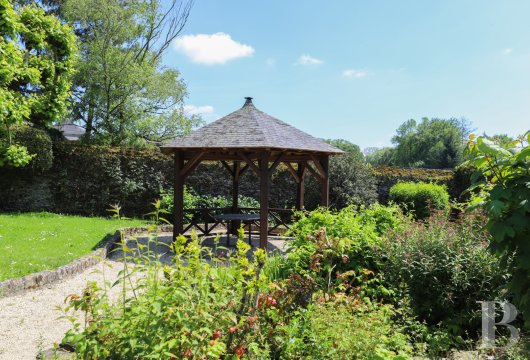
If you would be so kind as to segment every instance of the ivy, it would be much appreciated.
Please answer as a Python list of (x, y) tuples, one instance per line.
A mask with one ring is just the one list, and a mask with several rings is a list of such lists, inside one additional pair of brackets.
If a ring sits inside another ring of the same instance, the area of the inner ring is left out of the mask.
[(479, 137), (475, 140), (474, 135), (470, 136), (467, 151), (472, 158), (467, 163), (475, 166), (477, 170), (473, 175), (470, 190), (475, 192), (471, 209), (482, 208), (489, 218), (487, 226), (493, 238), (490, 245), (491, 251), (500, 255), (503, 261), (507, 262), (512, 257), (512, 278), (508, 286), (513, 294), (516, 305), (525, 318), (525, 325), (530, 327), (530, 145), (530, 131), (523, 136), (522, 140), (513, 141), (503, 146), (498, 145), (483, 137)]

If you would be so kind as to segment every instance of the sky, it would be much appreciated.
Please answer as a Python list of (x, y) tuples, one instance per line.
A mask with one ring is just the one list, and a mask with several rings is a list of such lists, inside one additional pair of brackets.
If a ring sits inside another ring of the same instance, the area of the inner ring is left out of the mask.
[(477, 133), (518, 135), (530, 130), (530, 1), (494, 0), (417, 1), (291, 0), (244, 1), (234, 0), (195, 0), (186, 28), (167, 51), (164, 58), (165, 66), (179, 69), (188, 91), (185, 109), (191, 114), (200, 114), (209, 123), (241, 107), (245, 96), (252, 96), (257, 108), (319, 138), (342, 138), (357, 144), (362, 148), (388, 146), (397, 126), (409, 119), (462, 117), (472, 121)]

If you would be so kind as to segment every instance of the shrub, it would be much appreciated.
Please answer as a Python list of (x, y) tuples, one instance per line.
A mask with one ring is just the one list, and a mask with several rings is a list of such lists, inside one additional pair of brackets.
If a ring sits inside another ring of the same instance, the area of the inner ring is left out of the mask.
[(390, 199), (396, 203), (402, 205), (407, 211), (412, 211), (417, 219), (423, 219), (429, 216), (431, 212), (431, 209), (442, 210), (446, 210), (449, 205), (449, 196), (447, 192), (446, 187), (432, 183), (427, 183), (421, 182), (417, 183), (411, 182), (404, 182), (394, 185), (390, 190)]
[(307, 274), (313, 277), (321, 290), (328, 292), (344, 291), (379, 297), (389, 296), (388, 290), (382, 285), (379, 269), (381, 265), (381, 259), (376, 249), (380, 247), (383, 233), (390, 227), (395, 227), (399, 228), (405, 219), (401, 214), (398, 207), (384, 207), (380, 205), (374, 205), (370, 207), (357, 209), (349, 207), (337, 212), (324, 209), (316, 210), (308, 214), (298, 213), (298, 220), (291, 228), (291, 233), (295, 237), (290, 243), (287, 260), (284, 265), (301, 274)]
[(530, 130), (520, 140), (512, 142), (503, 147), (497, 145), (482, 137), (477, 138), (475, 143), (473, 134), (468, 145), (468, 151), (471, 158), (467, 165), (474, 165), (477, 169), (472, 178), (473, 186), (469, 189), (475, 191), (479, 190), (472, 200), (475, 206), (484, 209), (488, 218), (486, 226), (492, 236), (490, 250), (494, 253), (500, 255), (503, 262), (513, 257), (512, 270), (513, 277), (508, 285), (514, 296), (515, 303), (524, 317), (526, 327), (530, 328), (530, 234), (530, 142)]
[(30, 162), (27, 168), (28, 168), (35, 172), (41, 173), (51, 168), (53, 161), (53, 145), (50, 136), (43, 130), (32, 127), (32, 126), (25, 125), (23, 126), (16, 126), (12, 128), (12, 135), (15, 142), (26, 147), (30, 154), (35, 154), (35, 157)]
[[(175, 257), (173, 266), (161, 266), (157, 254), (146, 253), (137, 257), (137, 266), (129, 267), (125, 257), (119, 281), (112, 285), (106, 283), (102, 289), (92, 283), (79, 295), (70, 295), (67, 299), (66, 314), (73, 324), (73, 329), (67, 332), (62, 344), (73, 346), (79, 358), (95, 359), (177, 358), (181, 359), (204, 358), (314, 358), (341, 359), (345, 353), (359, 359), (410, 359), (412, 348), (409, 339), (392, 320), (394, 312), (391, 306), (378, 304), (353, 296), (330, 297), (319, 294), (315, 303), (313, 293), (316, 286), (311, 279), (295, 273), (285, 280), (271, 283), (261, 270), (267, 261), (264, 250), (255, 250), (252, 262), (247, 253), (251, 247), (239, 239), (237, 250), (222, 258), (216, 256), (217, 252), (205, 250), (195, 234), (190, 240), (179, 236), (174, 245)], [(107, 291), (116, 285), (122, 293), (118, 300), (112, 300)], [(152, 226), (149, 238), (157, 247), (156, 226)], [(159, 219), (161, 202), (156, 202), (155, 218)], [(83, 315), (78, 316), (71, 314), (71, 310), (83, 311)], [(122, 242), (122, 251), (127, 254), (128, 247)]]
[(467, 329), (473, 336), (480, 328), (480, 307), (475, 301), (499, 299), (501, 292), (501, 287), (508, 276), (506, 269), (499, 264), (498, 258), (487, 251), (490, 237), (482, 228), (482, 220), (467, 216), (456, 222), (450, 222), (442, 215), (438, 213), (424, 222), (410, 223), (402, 229), (389, 234), (387, 241), (383, 242), (381, 256), (386, 259), (382, 268), (386, 285), (395, 291), (398, 299), (409, 298), (415, 314), (421, 320), (432, 326), (441, 323), (450, 329), (453, 334), (462, 335)]
[[(182, 236), (176, 239), (174, 267), (163, 266), (155, 258), (148, 259), (151, 254), (146, 254), (135, 268), (125, 266), (120, 280), (117, 284), (121, 288), (122, 301), (112, 302), (107, 295), (108, 288), (99, 288), (94, 284), (89, 284), (82, 296), (72, 295), (68, 297), (67, 313), (71, 310), (83, 310), (86, 314), (86, 321), (72, 315), (73, 330), (67, 332), (64, 342), (75, 345), (76, 352), (81, 358), (98, 359), (180, 358), (219, 358), (223, 355), (250, 353), (261, 356), (267, 352), (266, 347), (260, 347), (265, 341), (262, 337), (258, 344), (247, 338), (251, 332), (248, 319), (255, 311), (249, 310), (257, 297), (259, 274), (266, 255), (262, 250), (255, 251), (253, 263), (247, 259), (247, 253), (250, 246), (238, 240), (238, 250), (230, 258), (231, 266), (223, 265), (216, 261), (208, 261), (202, 256), (212, 258), (201, 246), (197, 237), (193, 236), (191, 242)], [(157, 242), (156, 232), (150, 235), (151, 241)], [(139, 282), (133, 281), (141, 273)], [(121, 248), (127, 252), (125, 245)], [(145, 260), (149, 265), (143, 266)]]
[[(376, 179), (378, 196), (379, 203), (387, 204), (389, 200), (389, 191), (391, 187), (400, 182), (433, 182), (442, 185), (446, 185), (450, 194), (453, 198), (457, 198), (464, 189), (458, 187), (459, 183), (453, 181), (455, 174), (455, 170), (443, 169), (408, 168), (392, 166), (383, 166), (380, 165), (372, 167), (372, 171)], [(461, 179), (460, 182), (465, 182), (465, 179)], [(468, 178), (467, 181), (469, 181), (469, 174), (467, 174)], [(466, 174), (460, 174), (465, 176)]]
[(343, 299), (317, 303), (310, 306), (306, 312), (302, 312), (286, 326), (280, 328), (287, 336), (280, 337), (283, 359), (344, 359), (346, 354), (348, 359), (413, 359), (409, 355), (414, 352), (408, 338), (392, 321), (394, 313), (393, 307), (386, 305), (371, 304), (368, 299), (363, 300), (357, 299), (349, 303)]
[[(330, 186), (329, 195), (330, 207), (337, 209), (341, 209), (352, 204), (359, 205), (363, 204), (367, 205), (373, 203), (377, 200), (377, 190), (375, 178), (366, 162), (360, 157), (354, 154), (344, 154), (344, 155), (332, 157), (329, 163), (329, 170)], [(307, 185), (306, 204), (306, 208), (311, 209), (317, 208), (320, 204), (320, 193), (321, 191), (320, 182), (311, 176), (306, 176)]]

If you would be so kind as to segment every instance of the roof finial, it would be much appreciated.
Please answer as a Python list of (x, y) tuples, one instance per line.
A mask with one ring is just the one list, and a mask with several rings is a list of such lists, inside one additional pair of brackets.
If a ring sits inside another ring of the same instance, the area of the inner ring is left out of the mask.
[(254, 98), (250, 97), (245, 97), (246, 100), (243, 106), (252, 105), (253, 105), (252, 100)]

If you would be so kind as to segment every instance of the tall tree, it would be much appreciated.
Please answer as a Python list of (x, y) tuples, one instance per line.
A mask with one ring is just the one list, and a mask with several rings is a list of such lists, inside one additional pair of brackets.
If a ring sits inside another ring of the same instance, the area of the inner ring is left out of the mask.
[(343, 151), (347, 154), (350, 154), (359, 159), (362, 160), (364, 159), (364, 155), (361, 151), (359, 146), (347, 140), (341, 139), (326, 139), (325, 142)]
[(75, 35), (70, 27), (61, 23), (56, 17), (46, 14), (43, 9), (35, 5), (19, 6), (15, 9), (11, 0), (0, 0), (0, 134), (4, 133), (0, 146), (1, 163), (16, 166), (24, 165), (31, 159), (23, 147), (12, 143), (11, 126), (28, 121), (37, 127), (46, 127), (62, 119), (66, 112), (76, 54)]
[(163, 4), (158, 0), (65, 0), (61, 7), (62, 15), (69, 21), (73, 22), (80, 40), (81, 57), (78, 71), (74, 81), (75, 86), (73, 112), (75, 120), (81, 122), (86, 127), (86, 140), (119, 146), (137, 146), (152, 142), (163, 142), (188, 131), (200, 122), (200, 118), (184, 116), (183, 105), (186, 89), (178, 71), (162, 66), (162, 55), (169, 45), (182, 31), (187, 21), (192, 3), (173, 0)]
[(393, 157), (393, 161), (396, 165), (416, 167), (439, 168), (449, 168), (457, 166), (462, 162), (463, 158), (464, 143), (465, 135), (469, 133), (469, 124), (466, 120), (453, 119), (423, 118), (421, 122), (417, 123), (413, 120), (409, 120), (403, 124), (398, 128), (396, 136), (393, 137), (392, 142), (396, 145)]

